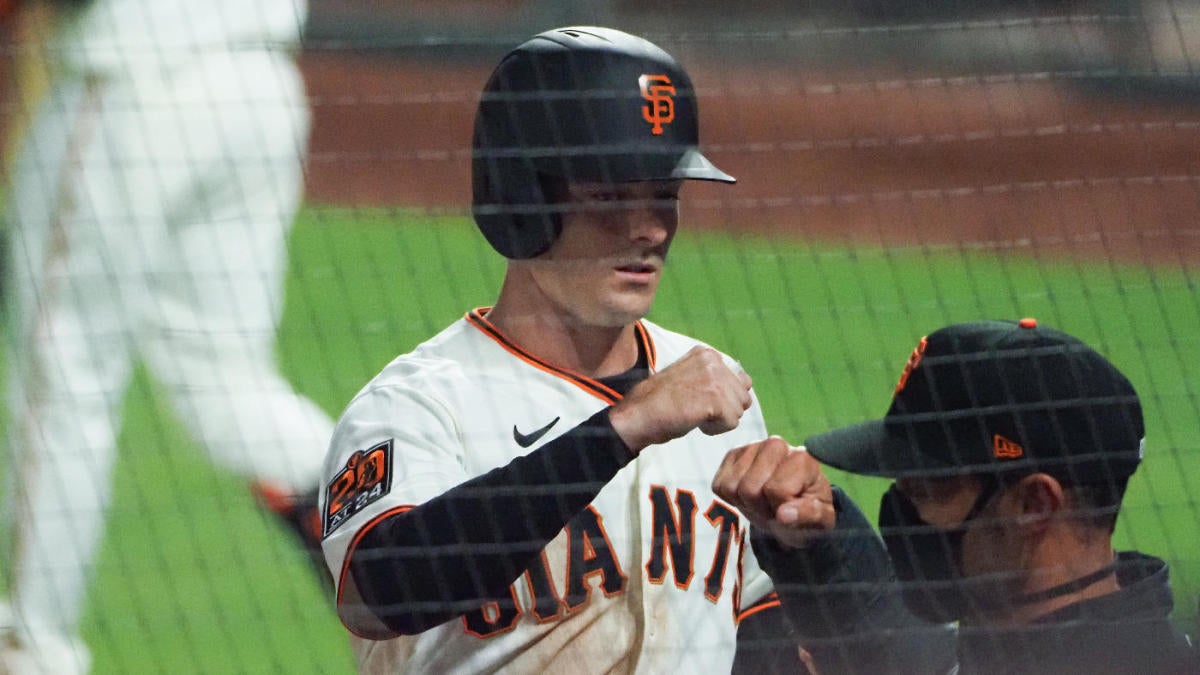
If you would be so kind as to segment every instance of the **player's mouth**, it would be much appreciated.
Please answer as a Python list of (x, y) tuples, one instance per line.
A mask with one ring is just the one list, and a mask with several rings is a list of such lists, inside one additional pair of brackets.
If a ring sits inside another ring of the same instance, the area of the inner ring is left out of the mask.
[(660, 264), (649, 261), (639, 261), (621, 264), (614, 269), (623, 276), (632, 280), (637, 280), (642, 281), (654, 278), (658, 273), (660, 269)]

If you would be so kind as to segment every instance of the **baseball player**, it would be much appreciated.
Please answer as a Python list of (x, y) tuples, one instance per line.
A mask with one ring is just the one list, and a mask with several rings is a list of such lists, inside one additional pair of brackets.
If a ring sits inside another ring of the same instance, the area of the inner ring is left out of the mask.
[(10, 449), (15, 456), (6, 514), (16, 537), (15, 560), (5, 560), (17, 622), (15, 640), (0, 651), (9, 671), (85, 672), (91, 657), (76, 631), (110, 496), (110, 480), (121, 405), (135, 360), (140, 359), (156, 377), (175, 412), (216, 462), (256, 482), (261, 499), (298, 525), (306, 521), (299, 497), (311, 491), (308, 523), (317, 524), (315, 490), (333, 421), (313, 403), (297, 395), (275, 370), (273, 349), (285, 268), (285, 241), (302, 193), (301, 163), (310, 121), (302, 81), (292, 57), (306, 12), (304, 0), (211, 0), (91, 0), (57, 3), (57, 20), (44, 46), (50, 80), (13, 165), (8, 201), (11, 260)]
[[(749, 377), (728, 355), (646, 320), (678, 225), (678, 199), (683, 180), (734, 181), (698, 150), (697, 102), (691, 80), (673, 57), (644, 39), (604, 27), (575, 27), (543, 32), (507, 53), (486, 82), (476, 118), (473, 167), (474, 217), (485, 238), (509, 263), (495, 304), (476, 309), (386, 367), (349, 403), (334, 431), (321, 499), (326, 557), (337, 583), (337, 604), (362, 672), (728, 672), (734, 663), (738, 626), (766, 615), (779, 601), (751, 549), (747, 519), (712, 492), (711, 480), (728, 448), (761, 441), (767, 432)], [(828, 481), (812, 489), (802, 521), (813, 531), (831, 527), (835, 510)]]

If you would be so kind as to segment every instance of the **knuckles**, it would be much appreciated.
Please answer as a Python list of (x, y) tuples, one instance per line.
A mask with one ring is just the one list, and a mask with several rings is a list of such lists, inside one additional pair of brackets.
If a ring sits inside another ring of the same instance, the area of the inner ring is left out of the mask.
[[(801, 520), (828, 527), (833, 518), (832, 489), (818, 462), (801, 447), (791, 447), (782, 437), (772, 436), (762, 441), (732, 449), (727, 454), (713, 479), (712, 486), (715, 494), (740, 510), (753, 521), (774, 528), (775, 509), (804, 495), (812, 498), (802, 502), (802, 507), (811, 510)], [(791, 537), (790, 531), (784, 531), (784, 537)]]

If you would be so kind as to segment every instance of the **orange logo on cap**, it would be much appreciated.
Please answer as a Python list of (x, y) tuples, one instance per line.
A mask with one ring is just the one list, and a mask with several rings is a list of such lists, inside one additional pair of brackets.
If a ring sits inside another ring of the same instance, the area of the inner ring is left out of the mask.
[(642, 97), (648, 101), (647, 105), (643, 106), (642, 113), (644, 120), (652, 125), (652, 134), (657, 135), (663, 134), (663, 125), (671, 123), (675, 117), (673, 96), (677, 93), (668, 75), (650, 75), (644, 74), (639, 77), (639, 85)]
[(996, 433), (993, 438), (993, 453), (996, 458), (1009, 459), (1014, 459), (1023, 456), (1024, 452), (1024, 448), (1018, 443)]
[(893, 396), (898, 395), (905, 387), (912, 372), (919, 364), (927, 347), (928, 341), (927, 337), (923, 337), (919, 342), (907, 361), (899, 381), (894, 390)]

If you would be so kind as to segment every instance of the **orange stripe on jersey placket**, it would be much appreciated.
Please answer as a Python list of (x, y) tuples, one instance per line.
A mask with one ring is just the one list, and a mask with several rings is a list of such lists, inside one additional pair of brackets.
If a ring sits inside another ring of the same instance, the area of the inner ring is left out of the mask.
[[(556, 366), (540, 359), (522, 349), (487, 320), (484, 315), (491, 307), (481, 307), (468, 312), (464, 317), (467, 321), (496, 342), (507, 351), (528, 364), (545, 372), (565, 380), (611, 405), (621, 400), (623, 395), (594, 379), (573, 371)], [(652, 340), (640, 321), (635, 324), (636, 336), (641, 340), (653, 371), (656, 358), (656, 352)]]
[(638, 338), (641, 342), (645, 353), (647, 356), (649, 368), (651, 372), (655, 372), (657, 368), (657, 354), (655, 346), (647, 330), (642, 322), (639, 321), (635, 323), (635, 331)]

